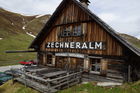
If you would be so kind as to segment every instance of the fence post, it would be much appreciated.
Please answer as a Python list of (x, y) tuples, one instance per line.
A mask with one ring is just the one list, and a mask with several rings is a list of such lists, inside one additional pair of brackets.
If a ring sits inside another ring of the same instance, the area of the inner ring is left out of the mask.
[(47, 93), (50, 93), (50, 81), (48, 79), (47, 90), (48, 88)]
[(70, 77), (68, 72), (67, 75), (67, 84), (69, 89), (69, 77)]
[(131, 82), (131, 65), (128, 65), (128, 82)]

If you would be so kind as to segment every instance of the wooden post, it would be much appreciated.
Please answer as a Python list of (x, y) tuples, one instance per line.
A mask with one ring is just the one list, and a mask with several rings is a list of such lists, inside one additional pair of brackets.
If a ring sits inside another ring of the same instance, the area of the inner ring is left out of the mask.
[(56, 56), (54, 55), (52, 55), (52, 65), (55, 66)]
[(108, 60), (106, 59), (101, 59), (101, 75), (106, 76), (107, 74), (108, 64)]
[[(43, 65), (46, 65), (46, 53), (43, 53), (43, 58), (42, 60), (43, 62), (42, 61)], [(43, 44), (42, 47), (42, 51), (45, 51), (45, 44)]]
[(39, 66), (40, 59), (39, 58), (39, 52), (37, 52), (37, 66)]
[(84, 61), (84, 71), (87, 72), (89, 71), (89, 58), (85, 58)]
[(83, 26), (83, 35), (85, 35), (87, 30), (87, 23), (83, 23), (82, 28)]
[(14, 73), (11, 67), (10, 69), (12, 73), (12, 84), (14, 84)]
[[(47, 90), (48, 88), (47, 93), (50, 93), (50, 89), (51, 85), (50, 86), (50, 81), (48, 81), (47, 88)], [(45, 89), (45, 91), (46, 91), (46, 90)]]

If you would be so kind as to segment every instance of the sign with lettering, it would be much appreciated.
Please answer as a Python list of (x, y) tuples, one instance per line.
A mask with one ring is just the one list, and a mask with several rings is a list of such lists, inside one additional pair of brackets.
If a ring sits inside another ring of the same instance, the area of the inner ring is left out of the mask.
[(46, 44), (46, 48), (59, 48), (64, 49), (62, 48), (73, 49), (86, 49), (99, 50), (105, 50), (106, 46), (105, 48), (105, 42), (49, 42)]
[(55, 56), (60, 56), (67, 57), (67, 56), (71, 57), (84, 58), (86, 56), (84, 54), (74, 53), (55, 53)]

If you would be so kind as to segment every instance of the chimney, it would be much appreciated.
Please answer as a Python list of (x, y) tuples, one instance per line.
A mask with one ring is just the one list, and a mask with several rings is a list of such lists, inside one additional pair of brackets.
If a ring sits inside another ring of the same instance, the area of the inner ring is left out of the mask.
[(89, 0), (79, 0), (84, 7), (88, 8), (88, 6), (90, 2)]

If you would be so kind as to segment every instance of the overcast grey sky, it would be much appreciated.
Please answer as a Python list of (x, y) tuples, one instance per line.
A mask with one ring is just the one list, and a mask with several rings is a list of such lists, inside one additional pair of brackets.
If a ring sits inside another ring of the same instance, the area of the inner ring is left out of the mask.
[[(124, 33), (135, 36), (135, 37), (140, 38), (140, 0), (90, 0), (91, 2), (90, 6), (89, 7), (92, 12), (96, 14), (113, 28), (118, 32), (123, 33)], [(19, 13), (26, 15), (30, 15), (45, 14), (52, 14), (56, 8), (60, 3), (63, 0), (0, 0), (0, 7), (1, 7), (8, 10)]]

